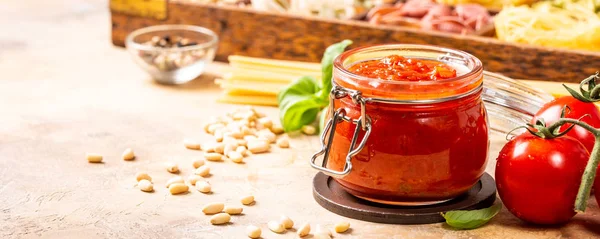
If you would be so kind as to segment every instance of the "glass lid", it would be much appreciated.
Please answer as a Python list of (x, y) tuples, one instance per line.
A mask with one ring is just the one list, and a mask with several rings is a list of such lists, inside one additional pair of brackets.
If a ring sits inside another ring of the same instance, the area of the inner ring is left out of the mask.
[(484, 71), (484, 79), (483, 84), (484, 88), (482, 96), (484, 103), (488, 113), (491, 130), (499, 133), (506, 134), (515, 128), (522, 126), (530, 121), (535, 113), (546, 103), (554, 99), (552, 95), (546, 92), (534, 88), (524, 83), (519, 82), (505, 76), (498, 74)]

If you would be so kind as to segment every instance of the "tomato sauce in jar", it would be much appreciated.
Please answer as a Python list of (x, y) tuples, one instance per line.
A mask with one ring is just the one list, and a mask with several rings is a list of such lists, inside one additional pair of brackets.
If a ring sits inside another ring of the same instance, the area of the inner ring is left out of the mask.
[[(335, 179), (350, 193), (364, 199), (383, 203), (407, 205), (423, 205), (441, 202), (454, 198), (466, 192), (479, 180), (485, 169), (489, 145), (487, 116), (481, 96), (482, 91), (483, 67), (478, 59), (464, 52), (431, 46), (409, 45), (384, 45), (350, 50), (339, 56), (334, 63), (333, 81), (336, 87), (359, 92), (364, 99), (382, 99), (366, 101), (364, 114), (368, 115), (370, 132), (368, 138), (364, 138), (366, 130), (359, 132), (357, 142), (366, 140), (364, 148), (351, 159), (351, 170), (347, 175)], [(346, 159), (357, 123), (340, 120), (335, 127), (326, 166), (329, 170), (342, 171), (346, 166)], [(344, 112), (346, 117), (357, 121), (361, 116), (361, 105), (349, 96), (334, 99), (333, 110)]]

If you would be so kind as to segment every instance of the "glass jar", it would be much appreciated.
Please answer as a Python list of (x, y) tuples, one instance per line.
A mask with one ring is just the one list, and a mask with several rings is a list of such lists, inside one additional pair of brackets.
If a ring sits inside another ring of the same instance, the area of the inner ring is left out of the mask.
[[(334, 85), (330, 97), (331, 101), (328, 120), (322, 135), (323, 147), (311, 160), (312, 166), (334, 177), (349, 193), (364, 199), (381, 203), (405, 205), (424, 205), (437, 203), (452, 199), (466, 192), (477, 182), (484, 172), (486, 164), (489, 144), (487, 114), (482, 99), (483, 66), (480, 60), (465, 52), (432, 46), (397, 44), (358, 48), (344, 52), (334, 61), (333, 80)], [(435, 81), (391, 81), (365, 77), (350, 72), (348, 68), (355, 64), (388, 56), (392, 54), (424, 60), (435, 60), (449, 65), (457, 70), (457, 77)], [(323, 162), (318, 166), (315, 159), (324, 154)]]

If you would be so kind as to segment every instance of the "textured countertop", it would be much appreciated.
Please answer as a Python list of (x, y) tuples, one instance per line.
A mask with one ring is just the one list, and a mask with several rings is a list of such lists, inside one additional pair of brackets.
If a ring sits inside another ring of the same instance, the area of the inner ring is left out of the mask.
[[(278, 236), (265, 228), (267, 222), (285, 213), (298, 224), (310, 222), (314, 227), (318, 224), (328, 227), (341, 220), (350, 221), (352, 228), (351, 232), (334, 238), (589, 238), (600, 237), (600, 210), (592, 199), (586, 214), (576, 216), (569, 224), (559, 227), (542, 228), (528, 225), (520, 221), (504, 209), (490, 224), (476, 230), (455, 231), (441, 224), (419, 225), (385, 225), (346, 219), (322, 208), (312, 199), (311, 182), (315, 171), (308, 166), (307, 157), (318, 148), (317, 137), (300, 136), (292, 140), (292, 150), (274, 149), (274, 153), (253, 156), (243, 165), (228, 163), (212, 163), (213, 175), (210, 179), (215, 194), (205, 195), (193, 190), (185, 195), (171, 196), (162, 185), (171, 175), (165, 171), (163, 164), (168, 160), (179, 162), (183, 177), (192, 173), (191, 161), (202, 153), (185, 149), (181, 143), (184, 138), (194, 138), (204, 142), (211, 137), (201, 131), (208, 115), (221, 115), (237, 106), (214, 103), (218, 90), (212, 80), (228, 66), (213, 63), (209, 74), (183, 86), (166, 86), (153, 83), (133, 62), (125, 51), (110, 44), (108, 2), (99, 0), (71, 0), (58, 2), (9, 0), (0, 6), (0, 124), (0, 238), (245, 238), (245, 227), (251, 223), (263, 228), (263, 238), (295, 238), (293, 231)], [(240, 196), (252, 192), (257, 198), (257, 205), (245, 208), (244, 215), (233, 217), (231, 225), (211, 226), (207, 217), (201, 213), (201, 207), (208, 202), (238, 203)], [(154, 179), (156, 193), (141, 193), (135, 186), (134, 174), (139, 171), (148, 171)], [(505, 139), (501, 135), (493, 139), (487, 172), (493, 172), (495, 156)], [(96, 152), (104, 155), (105, 164), (89, 164), (85, 159), (86, 152)], [(120, 159), (120, 154), (129, 146), (137, 153), (137, 159), (128, 163)], [(277, 113), (276, 108), (257, 107), (275, 119)], [(534, 83), (543, 88), (557, 87)]]

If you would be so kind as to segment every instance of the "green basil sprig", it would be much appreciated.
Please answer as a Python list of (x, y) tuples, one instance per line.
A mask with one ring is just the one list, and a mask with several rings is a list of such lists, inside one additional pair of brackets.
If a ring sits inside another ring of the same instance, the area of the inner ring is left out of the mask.
[(485, 224), (495, 216), (496, 216), (502, 207), (502, 203), (498, 203), (490, 207), (477, 210), (463, 210), (451, 211), (441, 214), (445, 218), (447, 224), (455, 228), (462, 229), (472, 229), (477, 228)]
[(330, 46), (326, 50), (321, 61), (322, 77), (319, 83), (315, 78), (308, 76), (301, 77), (284, 88), (278, 95), (278, 100), (280, 112), (280, 119), (283, 127), (286, 132), (297, 130), (304, 126), (314, 122), (319, 112), (329, 104), (329, 96), (332, 86), (332, 80), (333, 60), (344, 51), (346, 47), (353, 42), (348, 39)]

